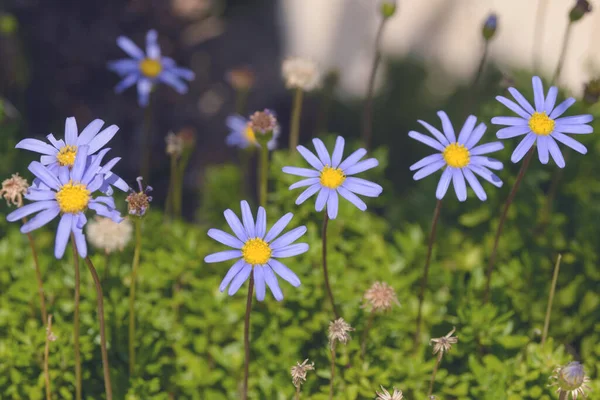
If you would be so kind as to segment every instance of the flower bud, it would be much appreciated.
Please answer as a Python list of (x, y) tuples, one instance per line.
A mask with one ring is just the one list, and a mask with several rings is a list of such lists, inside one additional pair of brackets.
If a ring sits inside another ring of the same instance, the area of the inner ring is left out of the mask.
[(257, 142), (262, 146), (267, 146), (267, 143), (272, 140), (274, 136), (279, 130), (279, 126), (276, 118), (274, 112), (266, 108), (264, 111), (258, 111), (250, 116), (249, 128), (254, 132)]
[(488, 41), (493, 38), (497, 30), (498, 17), (495, 13), (491, 13), (487, 18), (484, 23), (482, 29), (482, 35), (485, 40)]
[(594, 79), (585, 84), (584, 88), (584, 92), (583, 99), (586, 104), (591, 105), (597, 103), (600, 98), (600, 79)]
[(391, 17), (395, 14), (397, 7), (396, 0), (383, 0), (381, 3), (380, 7), (380, 11), (384, 19), (390, 18)]
[(569, 13), (569, 18), (572, 23), (579, 20), (587, 13), (592, 11), (591, 5), (588, 0), (577, 0), (576, 3)]

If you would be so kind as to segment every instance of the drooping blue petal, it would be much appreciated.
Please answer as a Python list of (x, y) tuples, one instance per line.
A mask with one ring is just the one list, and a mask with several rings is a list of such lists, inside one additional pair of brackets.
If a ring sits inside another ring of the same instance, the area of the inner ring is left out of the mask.
[(263, 266), (259, 265), (255, 265), (253, 269), (254, 275), (254, 280), (256, 291), (256, 297), (258, 301), (263, 301), (265, 298), (266, 291), (265, 278), (265, 274)]
[(477, 119), (474, 115), (470, 115), (466, 120), (459, 134), (457, 141), (461, 144), (466, 144), (469, 138), (475, 127), (476, 121), (477, 123)]
[(229, 269), (226, 275), (220, 284), (219, 289), (220, 292), (223, 292), (227, 287), (232, 280), (242, 269), (245, 265), (247, 265), (243, 259), (240, 259)]
[(327, 200), (331, 192), (331, 190), (327, 188), (323, 187), (319, 193), (317, 197), (315, 205), (315, 209), (317, 212), (321, 212), (324, 208), (327, 202)]
[(78, 128), (77, 127), (76, 121), (74, 117), (68, 117), (70, 118), (66, 118), (65, 125), (65, 141), (66, 145), (77, 145)]
[(444, 146), (446, 146), (450, 144), (450, 143), (443, 133), (425, 121), (421, 120), (416, 121), (421, 124), (424, 127)]
[(485, 191), (473, 173), (469, 168), (463, 168), (462, 171), (467, 181), (477, 196), (481, 201), (485, 201), (487, 198)]
[(537, 135), (533, 133), (529, 133), (519, 144), (514, 151), (511, 157), (511, 162), (515, 163), (521, 160), (527, 153), (533, 145), (535, 143)]
[(345, 141), (343, 137), (341, 136), (337, 136), (335, 146), (333, 151), (331, 160), (333, 169), (338, 167), (338, 166), (341, 162), (345, 145)]
[(101, 203), (111, 208), (116, 209), (114, 198), (109, 196), (99, 196), (94, 199), (95, 202)]
[(124, 91), (132, 86), (137, 83), (140, 77), (140, 73), (137, 71), (135, 71), (126, 76), (115, 86), (114, 91), (118, 94), (124, 92)]
[(228, 224), (234, 233), (240, 241), (245, 242), (248, 240), (248, 236), (241, 222), (235, 213), (232, 210), (228, 209), (224, 213), (224, 215)]
[(320, 173), (320, 172), (315, 170), (304, 168), (285, 166), (287, 167), (283, 167), (282, 171), (285, 173), (298, 176), (308, 177), (310, 178), (315, 177), (319, 177)]
[(81, 228), (76, 228), (76, 222), (77, 218), (75, 216), (73, 219), (72, 231), (74, 240), (75, 240), (75, 245), (77, 249), (79, 256), (83, 258), (87, 257), (87, 245), (85, 237)]
[(141, 107), (148, 107), (150, 94), (153, 86), (152, 81), (145, 78), (140, 78), (137, 82), (138, 98), (138, 102)]
[(275, 273), (283, 279), (288, 282), (293, 286), (296, 287), (300, 286), (301, 282), (297, 275), (281, 262), (273, 258), (268, 261), (269, 266), (273, 269)]
[(528, 113), (520, 106), (514, 102), (502, 96), (496, 96), (496, 100), (498, 101), (517, 114), (521, 117), (525, 119), (529, 119), (531, 115)]
[(333, 220), (337, 218), (338, 212), (339, 201), (337, 192), (333, 189), (328, 196), (327, 205), (327, 212), (329, 219)]
[(354, 152), (343, 161), (342, 162), (338, 167), (338, 168), (342, 170), (342, 171), (355, 164), (362, 158), (366, 155), (367, 151), (365, 149), (361, 148)]
[(332, 164), (330, 156), (324, 144), (320, 139), (316, 138), (313, 139), (313, 144), (317, 152), (317, 154), (321, 162), (325, 165), (331, 165)]
[(45, 155), (51, 156), (55, 156), (58, 152), (58, 150), (52, 146), (48, 144), (37, 139), (22, 139), (14, 148), (27, 150), (31, 151)]
[(245, 230), (249, 238), (253, 238), (256, 237), (256, 234), (254, 218), (251, 211), (250, 207), (247, 201), (243, 200), (240, 204), (241, 204), (242, 219)]
[(269, 243), (275, 239), (287, 226), (293, 217), (293, 213), (287, 213), (278, 220), (271, 228), (267, 234), (264, 239), (265, 242)]
[(276, 277), (271, 268), (267, 265), (264, 269), (264, 276), (266, 284), (268, 285), (273, 295), (277, 301), (283, 301), (283, 294), (280, 288)]
[(55, 206), (49, 208), (41, 212), (40, 212), (21, 227), (20, 231), (25, 234), (30, 232), (43, 226), (55, 218), (60, 213), (60, 209), (55, 202)]
[(438, 185), (436, 191), (436, 198), (439, 200), (443, 199), (446, 193), (451, 181), (452, 177), (452, 168), (448, 167), (443, 171), (443, 172), (438, 183)]
[(71, 232), (72, 222), (75, 215), (68, 213), (61, 216), (58, 226), (55, 241), (55, 247), (54, 254), (57, 259), (61, 259), (64, 254)]
[(218, 229), (211, 229), (207, 232), (208, 236), (221, 243), (235, 249), (241, 249), (244, 244), (240, 240), (229, 234), (225, 232)]
[(582, 144), (570, 137), (559, 132), (554, 132), (551, 136), (551, 137), (567, 146), (576, 151), (582, 154), (586, 154), (587, 152), (587, 148)]
[(297, 240), (306, 233), (307, 229), (305, 226), (300, 226), (286, 233), (275, 240), (270, 244), (270, 249), (276, 250), (289, 245), (293, 243), (293, 242)]
[(467, 193), (465, 180), (463, 175), (461, 169), (452, 169), (452, 178), (453, 184), (458, 200), (462, 202), (467, 199)]
[(408, 135), (410, 137), (437, 150), (441, 152), (444, 150), (444, 146), (440, 143), (432, 138), (415, 131), (410, 131)]
[(478, 165), (472, 164), (467, 167), (473, 172), (480, 176), (484, 179), (492, 184), (497, 187), (501, 187), (503, 184), (499, 177), (490, 171), (485, 167)]
[(242, 252), (239, 250), (225, 250), (227, 251), (223, 251), (211, 254), (205, 257), (204, 261), (207, 263), (213, 263), (225, 261), (232, 259), (237, 258), (242, 256)]
[(450, 143), (456, 142), (456, 138), (453, 126), (447, 114), (443, 111), (438, 111), (438, 113), (437, 114), (441, 121), (442, 122), (443, 132)]
[(294, 244), (274, 250), (272, 253), (272, 257), (277, 258), (283, 258), (292, 257), (307, 252), (309, 248), (308, 244), (304, 243), (298, 243)]
[(312, 152), (303, 146), (300, 145), (296, 147), (299, 152), (304, 159), (314, 168), (319, 171), (323, 170), (324, 165)]
[(559, 168), (564, 168), (565, 166), (565, 161), (563, 155), (554, 139), (550, 136), (548, 136), (548, 147), (550, 154)]
[(240, 272), (236, 274), (232, 281), (228, 291), (228, 295), (232, 296), (236, 293), (249, 277), (251, 272), (252, 272), (252, 268), (249, 264), (245, 264)]
[(366, 204), (357, 196), (353, 193), (346, 189), (342, 186), (341, 186), (337, 188), (338, 195), (339, 194), (347, 200), (349, 201), (355, 206), (362, 211), (365, 211), (367, 208)]

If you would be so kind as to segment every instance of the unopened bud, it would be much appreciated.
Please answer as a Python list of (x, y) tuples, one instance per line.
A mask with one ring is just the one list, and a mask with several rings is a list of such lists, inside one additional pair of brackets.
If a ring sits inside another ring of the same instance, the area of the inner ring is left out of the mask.
[(493, 38), (497, 30), (498, 18), (496, 14), (495, 13), (491, 13), (487, 18), (484, 23), (482, 29), (482, 34), (485, 40), (488, 41)]
[(395, 13), (397, 8), (397, 4), (396, 0), (383, 0), (381, 3), (380, 7), (380, 11), (384, 19), (386, 19), (392, 17)]
[(600, 79), (594, 79), (585, 84), (584, 89), (584, 93), (583, 98), (584, 102), (590, 105), (594, 104), (598, 102), (600, 98)]
[(579, 21), (586, 14), (591, 12), (592, 10), (591, 4), (586, 0), (577, 0), (576, 3), (569, 13), (569, 18), (571, 22)]
[(274, 135), (278, 130), (278, 123), (274, 113), (270, 109), (266, 109), (263, 111), (258, 111), (250, 116), (249, 128), (254, 132), (257, 142), (262, 146), (266, 146), (268, 142), (272, 139)]

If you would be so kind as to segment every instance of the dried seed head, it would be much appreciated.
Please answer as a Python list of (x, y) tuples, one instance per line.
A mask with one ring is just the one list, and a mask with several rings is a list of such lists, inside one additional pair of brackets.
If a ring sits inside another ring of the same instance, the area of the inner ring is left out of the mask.
[(138, 177), (137, 179), (139, 190), (139, 192), (135, 192), (134, 190), (130, 188), (131, 193), (127, 196), (126, 201), (128, 204), (128, 211), (130, 215), (134, 215), (140, 217), (144, 216), (149, 207), (153, 197), (147, 195), (147, 193), (153, 190), (151, 186), (147, 186), (145, 190), (142, 186), (143, 177)]
[(247, 67), (241, 67), (230, 70), (227, 74), (226, 78), (229, 83), (234, 89), (243, 91), (251, 89), (253, 87), (255, 79), (255, 75), (251, 68)]
[(376, 312), (383, 312), (391, 309), (394, 304), (401, 305), (397, 299), (394, 289), (385, 282), (375, 282), (365, 293), (363, 299), (364, 301), (363, 308), (370, 307), (371, 311)]
[(451, 349), (452, 345), (458, 343), (458, 338), (452, 335), (456, 330), (455, 326), (448, 334), (444, 336), (439, 338), (435, 338), (430, 340), (430, 345), (433, 345), (433, 354), (439, 354), (440, 358), (446, 352), (447, 352)]
[(558, 394), (564, 393), (568, 399), (569, 394), (573, 400), (577, 399), (579, 395), (585, 397), (586, 393), (584, 392), (591, 389), (586, 384), (590, 380), (585, 374), (582, 363), (576, 362), (571, 362), (565, 366), (556, 368), (553, 375), (550, 377), (555, 381), (551, 384), (558, 387), (556, 391)]
[(273, 137), (279, 130), (278, 122), (274, 114), (271, 110), (266, 109), (263, 111), (258, 111), (251, 115), (250, 118), (249, 127), (255, 135), (257, 142), (262, 145), (271, 140)]
[(96, 216), (93, 220), (88, 222), (86, 226), (88, 241), (95, 247), (102, 250), (107, 254), (123, 250), (131, 239), (133, 229), (131, 223), (128, 219), (125, 219), (119, 223), (113, 221), (113, 219)]
[(309, 359), (305, 359), (301, 365), (298, 361), (296, 366), (291, 367), (291, 374), (293, 383), (296, 388), (300, 387), (302, 383), (306, 380), (307, 371), (314, 370), (314, 362), (308, 363)]
[(355, 330), (342, 318), (336, 320), (329, 323), (328, 336), (331, 348), (333, 348), (336, 341), (346, 344), (351, 338), (348, 332)]
[(21, 177), (17, 173), (12, 175), (12, 177), (7, 179), (2, 182), (2, 186), (0, 189), (0, 196), (4, 197), (4, 198), (9, 206), (13, 205), (20, 208), (23, 204), (23, 197), (27, 192), (29, 186), (27, 180)]
[(317, 66), (313, 61), (296, 57), (285, 59), (282, 65), (282, 74), (286, 84), (286, 87), (292, 89), (300, 89), (307, 92), (316, 89), (320, 84), (320, 73)]
[(403, 395), (401, 390), (399, 390), (394, 387), (393, 389), (393, 393), (391, 395), (382, 385), (381, 387), (380, 385), (382, 392), (380, 392), (376, 391), (377, 399), (375, 400), (403, 400)]
[(178, 135), (174, 134), (173, 132), (169, 132), (165, 138), (166, 146), (166, 153), (171, 156), (176, 157), (180, 157), (183, 151), (183, 142), (182, 138)]

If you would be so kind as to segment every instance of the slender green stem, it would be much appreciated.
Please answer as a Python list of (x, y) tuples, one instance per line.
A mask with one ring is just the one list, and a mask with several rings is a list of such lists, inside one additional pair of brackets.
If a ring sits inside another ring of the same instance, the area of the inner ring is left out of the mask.
[(372, 138), (373, 102), (374, 90), (377, 71), (381, 60), (381, 53), (380, 46), (385, 26), (388, 18), (382, 18), (382, 19), (377, 32), (374, 45), (375, 49), (373, 61), (368, 83), (365, 104), (363, 112), (362, 131), (362, 138), (365, 148), (369, 151)]
[(177, 171), (177, 157), (174, 155), (170, 155), (170, 175), (167, 194), (165, 208), (165, 213), (167, 216), (174, 217), (175, 188), (175, 184)]
[(296, 388), (295, 396), (295, 400), (300, 400), (300, 386), (299, 384)]
[(109, 252), (105, 252), (104, 255), (104, 271), (102, 281), (105, 282), (109, 279), (110, 256), (110, 254)]
[(82, 381), (81, 367), (80, 346), (79, 340), (80, 330), (80, 278), (79, 257), (76, 246), (74, 235), (71, 233), (71, 242), (73, 254), (73, 260), (75, 268), (75, 278), (74, 309), (74, 341), (75, 363), (75, 376), (76, 400), (82, 400), (82, 395), (81, 383)]
[[(39, 265), (39, 261), (36, 249), (34, 240), (31, 233), (26, 233), (28, 238), (34, 262), (35, 272), (40, 300), (40, 306), (42, 321), (43, 326), (48, 321), (43, 284), (41, 272)], [(24, 225), (27, 221), (27, 218), (23, 218)]]
[(245, 353), (244, 372), (243, 389), (242, 396), (242, 400), (247, 400), (248, 392), (249, 367), (250, 359), (250, 317), (252, 305), (253, 292), (254, 284), (254, 277), (252, 273), (251, 273), (249, 281), (247, 301), (245, 317), (244, 324), (244, 349)]
[(540, 50), (543, 46), (543, 34), (545, 26), (547, 8), (548, 0), (538, 0), (538, 3), (535, 20), (535, 24), (533, 40), (532, 56), (533, 60), (533, 71), (535, 72), (539, 71)]
[(419, 299), (418, 312), (416, 322), (416, 327), (414, 339), (414, 346), (416, 352), (420, 342), (420, 338), (422, 315), (422, 311), (426, 288), (427, 287), (430, 264), (433, 246), (435, 239), (437, 224), (439, 219), (442, 201), (438, 199), (434, 210), (430, 233), (428, 243), (428, 247), (423, 275), (419, 295)]
[(247, 100), (249, 92), (249, 89), (239, 89), (236, 91), (235, 102), (235, 109), (236, 113), (241, 115), (245, 114)]
[(261, 146), (260, 153), (260, 172), (259, 187), (259, 203), (265, 208), (267, 201), (268, 185), (269, 155), (269, 149), (265, 146)]
[(129, 298), (129, 355), (129, 373), (132, 378), (134, 376), (135, 368), (135, 291), (141, 251), (142, 235), (141, 228), (142, 220), (139, 218), (135, 218), (135, 224), (136, 240), (133, 259)]
[(372, 326), (374, 319), (375, 313), (372, 309), (369, 315), (366, 327), (363, 333), (363, 335), (361, 345), (361, 359), (364, 359), (365, 354), (366, 350), (366, 345), (368, 337), (368, 334)]
[(557, 283), (562, 255), (560, 253), (557, 258), (554, 270), (553, 276), (548, 302), (545, 319), (541, 343), (543, 347), (545, 343), (547, 338), (550, 321), (550, 318), (552, 309), (552, 305)]
[(432, 395), (435, 379), (443, 354), (444, 353), (440, 351), (438, 356), (436, 360), (436, 363), (432, 372), (432, 375), (430, 380), (430, 384), (428, 392), (428, 398)]
[(49, 371), (49, 350), (50, 340), (52, 325), (52, 315), (49, 315), (47, 319), (46, 330), (46, 334), (44, 354), (44, 375), (46, 395), (46, 400), (51, 400), (52, 396), (51, 395), (51, 383)]
[(527, 169), (529, 165), (535, 150), (535, 145), (529, 151), (525, 157), (517, 176), (516, 180), (506, 201), (502, 212), (494, 240), (494, 244), (487, 267), (486, 278), (486, 285), (484, 293), (484, 304), (488, 302), (490, 293), (491, 282), (491, 278), (496, 257), (499, 241), (508, 212), (509, 208), (513, 201)]
[(191, 155), (194, 149), (186, 146), (180, 160), (178, 162), (176, 167), (177, 171), (175, 181), (176, 184), (174, 188), (175, 198), (174, 207), (175, 217), (180, 218), (182, 214), (182, 209), (183, 185), (185, 173), (185, 169), (189, 162)]
[(569, 41), (572, 30), (573, 22), (569, 20), (564, 36), (560, 55), (556, 69), (552, 79), (551, 84), (554, 84), (558, 82), (566, 57), (568, 48)]
[(143, 176), (148, 182), (150, 179), (150, 160), (152, 153), (152, 148), (153, 140), (152, 136), (153, 132), (152, 125), (152, 94), (150, 94), (149, 104), (147, 106), (144, 111), (143, 127), (142, 134), (142, 156), (140, 168), (140, 176)]
[(303, 98), (303, 92), (301, 88), (297, 88), (294, 95), (293, 106), (291, 120), (290, 134), (289, 147), (290, 154), (293, 154), (299, 142), (300, 122), (302, 108)]
[(324, 211), (324, 218), (322, 228), (322, 263), (324, 276), (324, 280), (326, 288), (327, 293), (336, 319), (340, 318), (339, 313), (335, 305), (335, 302), (332, 290), (329, 281), (328, 271), (327, 264), (327, 230), (329, 218), (327, 212), (328, 211)]
[(484, 46), (484, 47), (478, 68), (475, 76), (472, 83), (472, 90), (476, 89), (483, 75), (483, 73), (485, 66), (489, 53), (489, 41), (485, 39)]
[(334, 388), (335, 366), (336, 352), (336, 344), (334, 341), (331, 346), (331, 374), (330, 385), (329, 396), (329, 400), (333, 400)]
[(327, 132), (330, 112), (334, 97), (334, 92), (336, 88), (338, 79), (337, 77), (338, 71), (331, 71), (325, 80), (325, 84), (322, 93), (321, 103), (318, 112), (314, 136), (317, 136)]
[(110, 375), (110, 369), (109, 365), (106, 341), (105, 326), (103, 301), (103, 297), (101, 283), (96, 270), (90, 258), (86, 256), (85, 260), (94, 281), (97, 297), (98, 316), (100, 328), (100, 339), (102, 360), (104, 377), (106, 400), (112, 400), (112, 391)]

